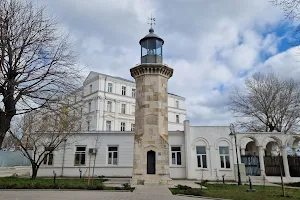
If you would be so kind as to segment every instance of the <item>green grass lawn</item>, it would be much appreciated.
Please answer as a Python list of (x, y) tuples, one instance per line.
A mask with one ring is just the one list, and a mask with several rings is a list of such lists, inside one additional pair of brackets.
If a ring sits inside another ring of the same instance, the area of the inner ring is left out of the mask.
[[(226, 184), (225, 185), (221, 184), (203, 184), (208, 188), (202, 190), (203, 192), (203, 196), (209, 197), (229, 199), (236, 200), (284, 200), (288, 199), (293, 200), (300, 200), (300, 189), (292, 189), (286, 188), (286, 193), (287, 197), (283, 197), (281, 187), (255, 186), (252, 187), (257, 191), (255, 192), (248, 192), (245, 190), (249, 189), (249, 186), (243, 185), (242, 186)], [(183, 194), (185, 190), (171, 189), (172, 194)]]
[(38, 178), (31, 180), (33, 179), (27, 178), (18, 178), (6, 177), (4, 178), (0, 178), (0, 189), (81, 189), (102, 190), (118, 190), (125, 189), (127, 188), (107, 187), (102, 184), (107, 180), (105, 179), (101, 179), (97, 178), (93, 180), (93, 185), (88, 186), (88, 180), (87, 178), (83, 179), (75, 178), (57, 178), (55, 184), (52, 178)]

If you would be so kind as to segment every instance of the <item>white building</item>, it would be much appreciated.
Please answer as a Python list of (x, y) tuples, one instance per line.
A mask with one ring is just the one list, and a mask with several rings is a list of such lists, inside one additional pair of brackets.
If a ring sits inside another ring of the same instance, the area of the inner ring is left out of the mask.
[[(204, 180), (221, 180), (224, 174), (226, 180), (236, 180), (237, 166), (234, 137), (230, 136), (230, 132), (229, 127), (223, 126), (190, 126), (188, 121), (184, 121), (184, 131), (169, 131), (170, 171), (170, 175), (172, 179), (181, 178)], [(133, 131), (104, 131), (96, 132), (91, 131), (89, 132), (81, 133), (71, 139), (70, 144), (64, 148), (54, 152), (51, 160), (46, 160), (44, 165), (39, 169), (38, 176), (53, 176), (53, 169), (58, 175), (69, 176), (79, 176), (79, 170), (81, 170), (83, 176), (88, 176), (88, 167), (93, 165), (95, 158), (95, 176), (122, 177), (132, 177), (133, 157), (134, 135)], [(240, 164), (240, 170), (244, 182), (247, 174), (262, 180), (264, 175), (269, 182), (280, 181), (280, 166), (276, 162), (277, 157), (273, 150), (278, 148), (283, 161), (282, 168), (285, 175), (284, 180), (288, 182), (296, 181), (299, 182), (300, 173), (299, 166), (300, 157), (294, 156), (287, 156), (287, 148), (290, 147), (295, 155), (300, 137), (299, 135), (275, 133), (237, 133), (237, 144), (239, 163), (243, 160), (244, 163)], [(97, 154), (93, 154), (93, 149), (97, 149)], [(271, 163), (269, 159), (273, 159)]]
[[(82, 88), (78, 90), (75, 97), (76, 101), (83, 104), (83, 113), (87, 120), (87, 129), (90, 131), (130, 131), (134, 130), (135, 118), (135, 97), (136, 89), (135, 82), (118, 77), (111, 76), (91, 71), (85, 80)], [(169, 131), (183, 130), (183, 122), (186, 117), (185, 98), (174, 94), (168, 94), (168, 106)]]

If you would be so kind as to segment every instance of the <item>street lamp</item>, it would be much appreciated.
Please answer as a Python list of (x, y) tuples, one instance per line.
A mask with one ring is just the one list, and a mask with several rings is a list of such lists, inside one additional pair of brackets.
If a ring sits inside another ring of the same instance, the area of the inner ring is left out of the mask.
[(230, 124), (230, 134), (228, 135), (233, 136), (234, 136), (235, 142), (236, 157), (237, 161), (238, 178), (238, 185), (242, 185), (241, 178), (240, 170), (239, 165), (238, 153), (237, 146), (236, 135), (235, 128), (233, 124)]

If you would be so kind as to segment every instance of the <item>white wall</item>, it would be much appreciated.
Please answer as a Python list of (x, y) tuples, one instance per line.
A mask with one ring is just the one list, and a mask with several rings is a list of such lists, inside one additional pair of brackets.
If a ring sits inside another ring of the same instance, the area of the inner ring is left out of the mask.
[[(188, 154), (189, 158), (189, 162), (187, 171), (188, 171), (187, 177), (190, 179), (207, 180), (217, 180), (217, 178), (222, 181), (222, 175), (225, 175), (226, 180), (234, 180), (234, 154), (233, 147), (231, 139), (229, 135), (229, 127), (218, 126), (210, 127), (204, 127), (190, 126), (189, 132), (187, 136), (190, 142), (188, 148), (190, 148), (190, 153)], [(221, 169), (219, 150), (219, 146), (228, 146), (230, 155), (230, 169)], [(197, 163), (196, 146), (206, 146), (207, 167), (206, 169), (198, 168)]]

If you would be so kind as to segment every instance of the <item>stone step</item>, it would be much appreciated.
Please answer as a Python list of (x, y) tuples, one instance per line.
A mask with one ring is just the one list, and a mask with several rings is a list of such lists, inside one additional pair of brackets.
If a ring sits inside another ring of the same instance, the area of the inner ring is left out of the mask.
[(155, 186), (159, 185), (159, 181), (157, 180), (145, 180), (144, 185), (149, 186)]

